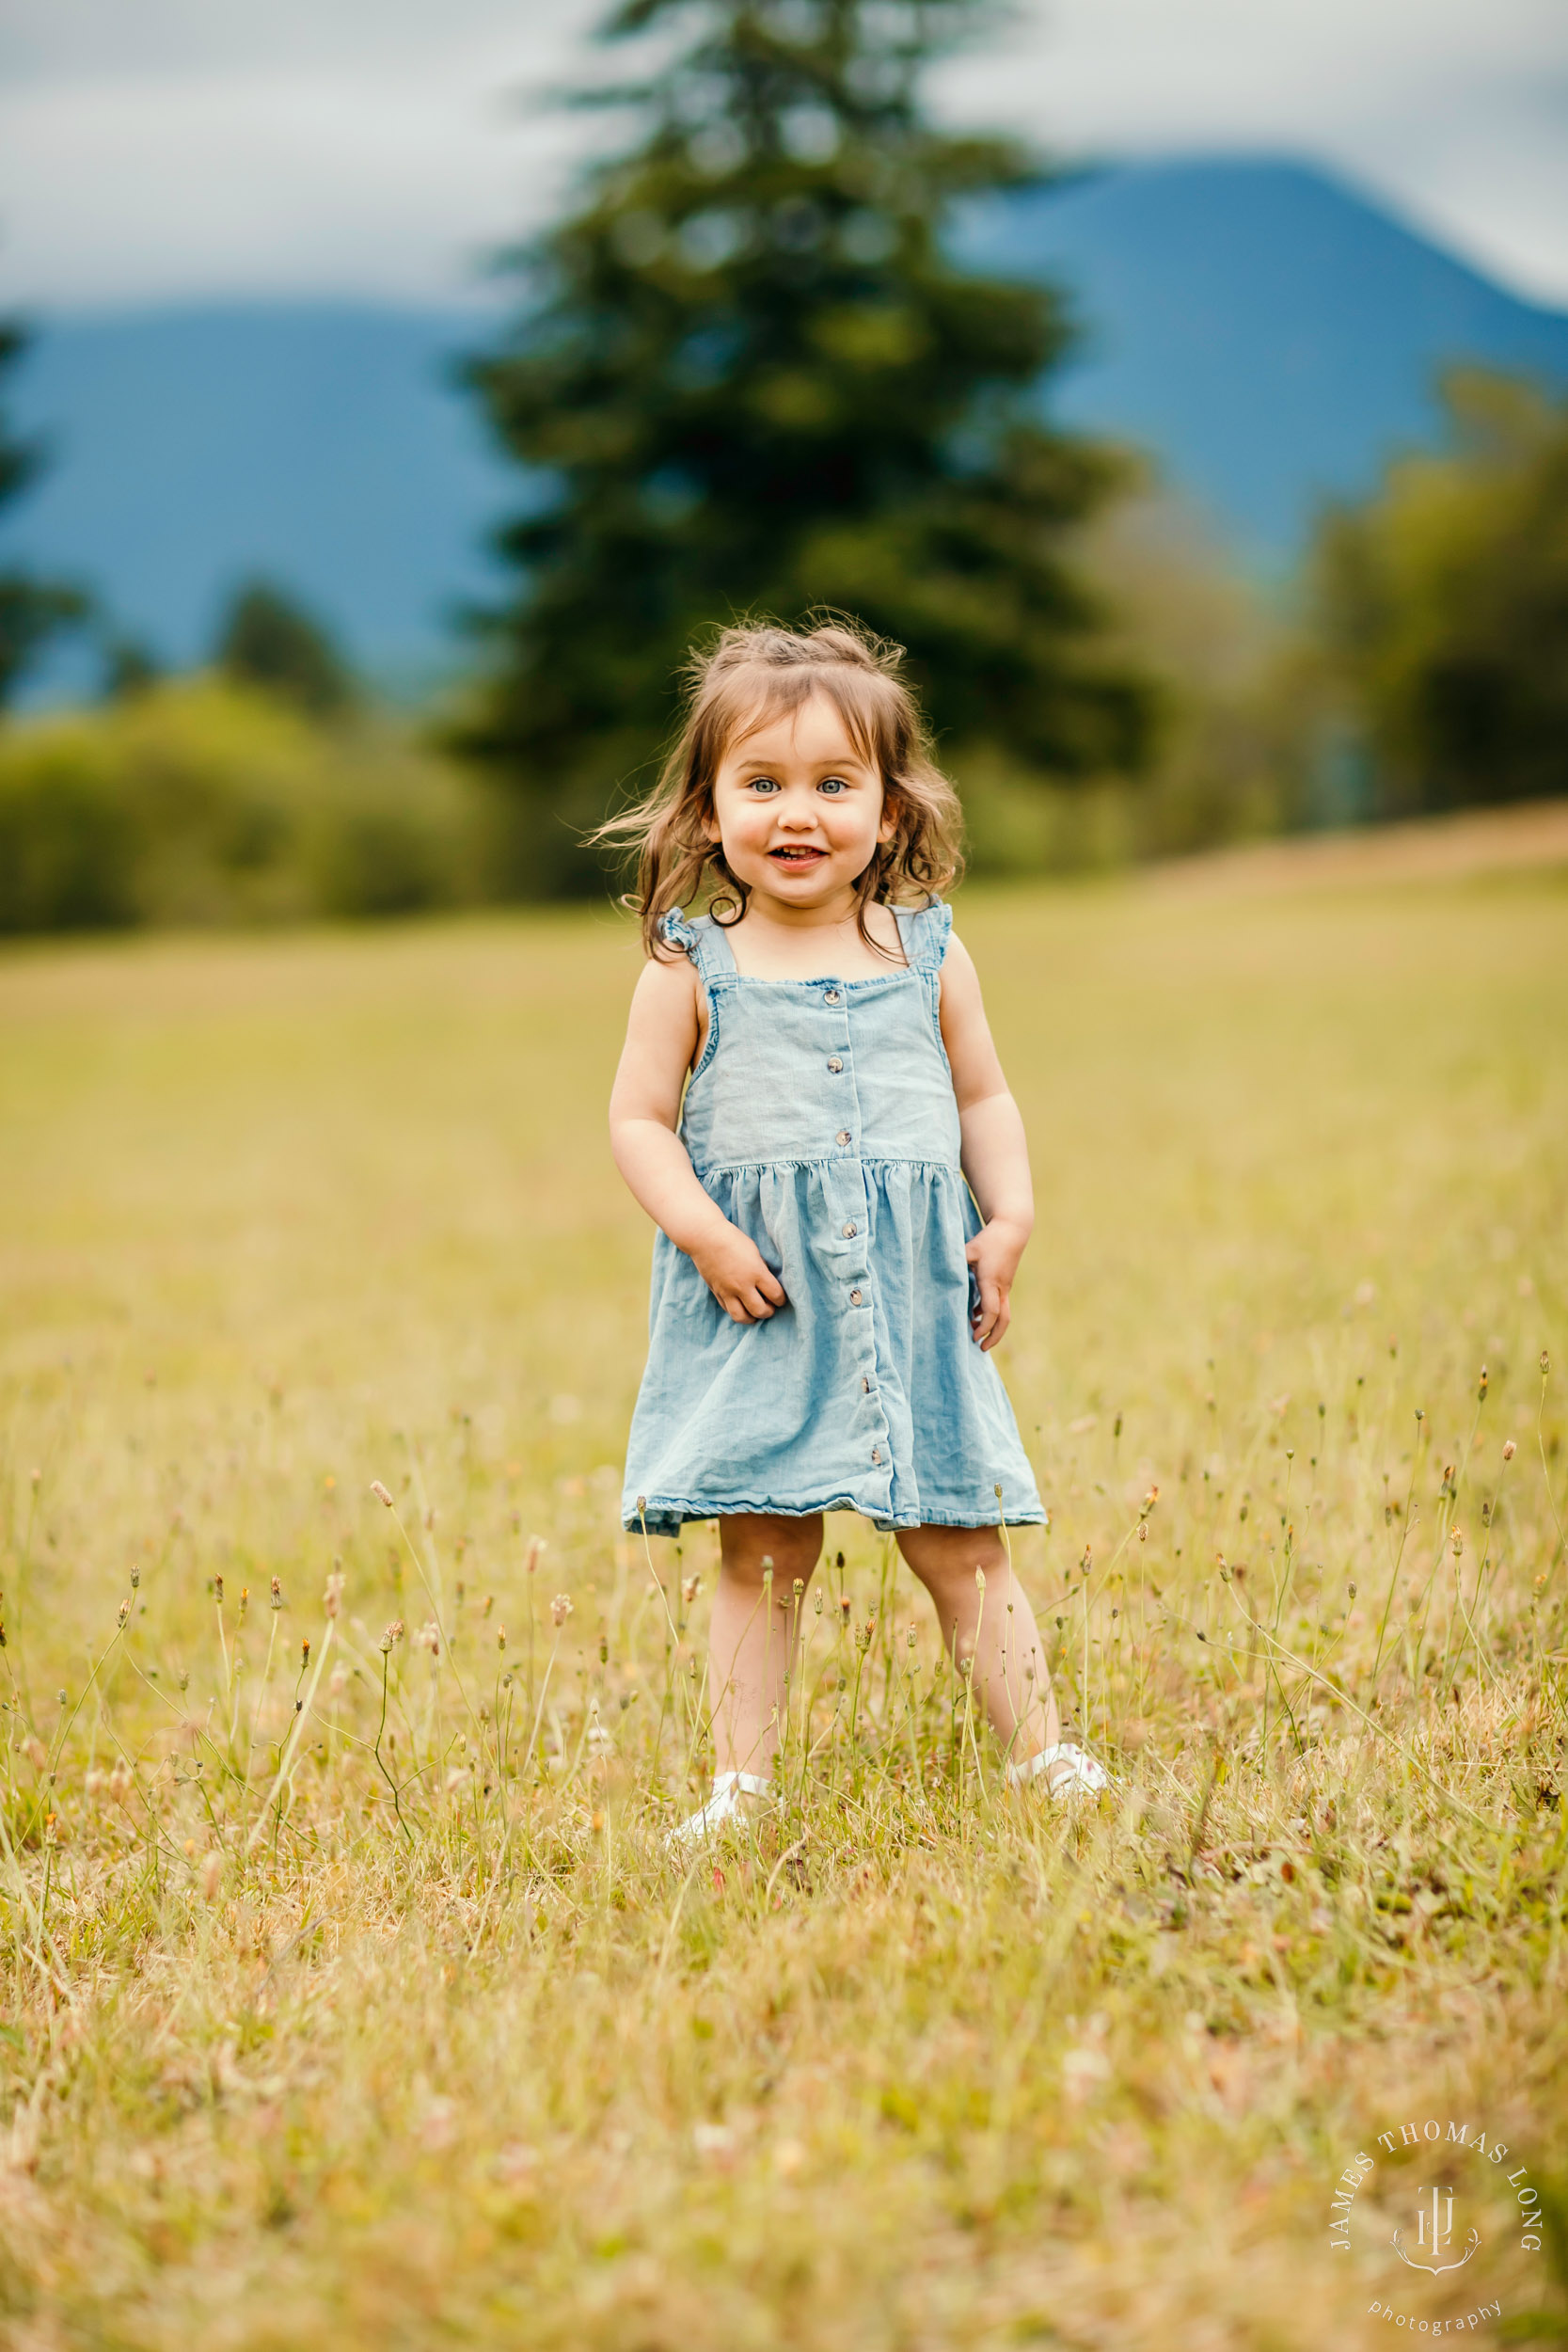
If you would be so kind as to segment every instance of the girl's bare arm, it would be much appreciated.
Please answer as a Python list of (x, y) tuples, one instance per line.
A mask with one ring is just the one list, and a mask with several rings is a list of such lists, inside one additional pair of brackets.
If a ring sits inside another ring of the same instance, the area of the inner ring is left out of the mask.
[(610, 1118), (612, 1149), (618, 1168), (637, 1200), (675, 1246), (689, 1255), (725, 1311), (738, 1323), (766, 1319), (786, 1301), (783, 1288), (751, 1240), (725, 1217), (700, 1184), (677, 1132), (683, 1087), (698, 1045), (699, 1021), (695, 978), (689, 961), (670, 962), (650, 959), (634, 993), (626, 1037), (610, 1098)]
[(941, 1026), (952, 1071), (960, 1123), (962, 1165), (986, 1224), (965, 1253), (980, 1282), (981, 1305), (974, 1324), (974, 1338), (986, 1351), (1001, 1341), (1010, 1319), (1009, 1295), (1017, 1267), (1034, 1227), (1034, 1203), (1026, 1140), (1021, 1114), (1006, 1084), (986, 1018), (977, 974), (966, 948), (953, 936), (942, 969)]

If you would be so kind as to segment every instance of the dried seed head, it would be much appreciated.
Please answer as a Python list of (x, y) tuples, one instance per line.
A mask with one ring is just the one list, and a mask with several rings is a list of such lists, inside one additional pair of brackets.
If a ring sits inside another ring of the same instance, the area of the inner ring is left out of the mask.
[(135, 1590), (139, 1588), (140, 1578), (139, 1565), (133, 1565), (129, 1573), (129, 1580), (132, 1589)]
[(1463, 1554), (1465, 1544), (1463, 1530), (1456, 1527), (1453, 1531), (1451, 1538), (1451, 1549), (1454, 1556), (1458, 1558)]
[(846, 1595), (840, 1597), (839, 1606), (841, 1613), (841, 1621), (845, 1626), (848, 1626), (852, 1604), (849, 1597)]
[(84, 1780), (84, 1791), (90, 1796), (95, 1796), (102, 1792), (106, 1783), (106, 1775), (100, 1768), (92, 1768), (86, 1774)]
[(301, 1647), (301, 1661), (302, 1668), (309, 1664), (310, 1646), (309, 1637), (303, 1637)]
[(1550, 1360), (1548, 1351), (1543, 1347), (1539, 1359), (1540, 1369), (1544, 1378), (1548, 1377), (1550, 1371)]
[(341, 1613), (341, 1604), (345, 1580), (341, 1573), (335, 1572), (327, 1578), (324, 1595), (324, 1611), (328, 1619), (336, 1618)]
[(974, 1571), (974, 1580), (977, 1589), (983, 1594), (986, 1589), (986, 1578), (983, 1569), (977, 1565)]
[(1137, 1535), (1139, 1542), (1147, 1542), (1148, 1533), (1146, 1521), (1140, 1520), (1138, 1525)]
[(497, 1643), (498, 1650), (504, 1652), (507, 1645), (507, 1635), (504, 1624), (499, 1624), (497, 1630)]
[(275, 1575), (271, 1578), (270, 1590), (270, 1607), (276, 1611), (283, 1607), (283, 1600), (279, 1578)]
[(551, 1623), (559, 1629), (574, 1612), (574, 1603), (570, 1597), (563, 1593), (558, 1593), (552, 1599), (550, 1606)]
[(693, 1603), (700, 1589), (701, 1579), (699, 1575), (693, 1574), (682, 1579), (680, 1588), (683, 1604), (689, 1607)]
[(119, 1605), (118, 1614), (119, 1626), (123, 1629), (128, 1619), (131, 1610), (131, 1604), (129, 1600), (124, 1600)]
[(536, 1535), (530, 1539), (525, 1563), (526, 1572), (531, 1575), (536, 1571), (540, 1556), (545, 1547), (544, 1540)]
[(1517, 1451), (1515, 1441), (1511, 1438), (1504, 1442), (1502, 1456), (1505, 1461), (1511, 1461)]
[(867, 1618), (860, 1629), (857, 1637), (858, 1645), (863, 1655), (868, 1652), (875, 1635), (875, 1618)]
[(378, 1479), (371, 1482), (370, 1492), (388, 1509), (392, 1507), (392, 1496), (383, 1482)]
[(213, 1583), (214, 1597), (221, 1609), (224, 1598), (224, 1580), (220, 1574), (214, 1577)]
[(1487, 1367), (1483, 1364), (1480, 1371), (1478, 1390), (1478, 1399), (1484, 1400), (1486, 1395), (1489, 1383), (1489, 1375)]
[(416, 1646), (427, 1649), (434, 1660), (438, 1660), (440, 1652), (439, 1629), (435, 1620), (428, 1620), (413, 1637)]
[(110, 1793), (116, 1802), (124, 1803), (129, 1796), (134, 1786), (134, 1773), (129, 1764), (121, 1760), (113, 1769), (109, 1776), (108, 1786)]

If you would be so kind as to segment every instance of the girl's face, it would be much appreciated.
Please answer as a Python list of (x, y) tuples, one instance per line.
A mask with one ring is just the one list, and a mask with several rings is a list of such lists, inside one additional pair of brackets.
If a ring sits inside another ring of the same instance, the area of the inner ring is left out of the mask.
[(895, 827), (879, 774), (856, 750), (843, 719), (830, 697), (816, 693), (799, 707), (732, 741), (716, 774), (708, 837), (721, 843), (731, 873), (780, 911), (828, 912), (847, 899), (879, 843), (890, 838)]

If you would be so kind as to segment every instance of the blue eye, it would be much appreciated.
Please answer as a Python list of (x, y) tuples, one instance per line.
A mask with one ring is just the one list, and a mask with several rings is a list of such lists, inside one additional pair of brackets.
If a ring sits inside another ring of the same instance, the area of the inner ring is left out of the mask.
[(842, 793), (848, 788), (845, 780), (837, 777), (831, 777), (820, 780), (818, 790), (837, 794)]
[(761, 794), (769, 795), (777, 792), (779, 787), (775, 780), (766, 777), (758, 777), (751, 780), (748, 788)]

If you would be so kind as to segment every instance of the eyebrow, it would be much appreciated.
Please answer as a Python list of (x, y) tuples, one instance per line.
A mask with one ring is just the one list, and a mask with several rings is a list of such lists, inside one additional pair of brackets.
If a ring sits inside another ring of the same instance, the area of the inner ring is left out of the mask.
[[(833, 774), (847, 769), (858, 769), (867, 773), (871, 772), (871, 764), (857, 753), (851, 753), (848, 757), (824, 760), (814, 764), (816, 772), (821, 775)], [(739, 771), (757, 773), (770, 773), (778, 764), (760, 758), (750, 758), (736, 761), (736, 766)]]

